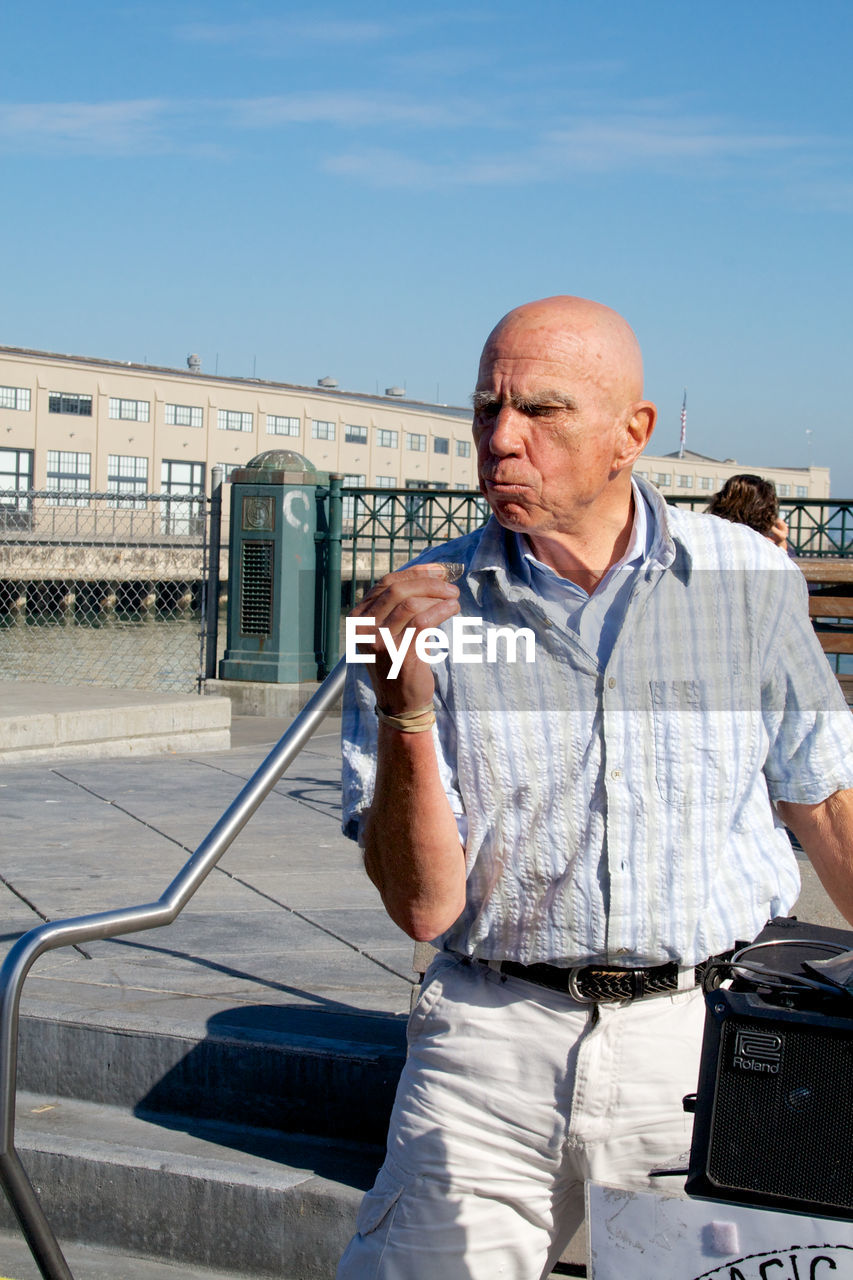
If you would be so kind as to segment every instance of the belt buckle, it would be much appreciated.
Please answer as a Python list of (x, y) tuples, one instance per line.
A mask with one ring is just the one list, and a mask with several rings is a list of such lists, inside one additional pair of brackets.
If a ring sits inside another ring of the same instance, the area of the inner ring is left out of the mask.
[(568, 994), (577, 1002), (583, 1004), (594, 1004), (597, 1002), (593, 998), (585, 995), (578, 987), (578, 977), (583, 971), (583, 967), (571, 968), (568, 970), (567, 983)]

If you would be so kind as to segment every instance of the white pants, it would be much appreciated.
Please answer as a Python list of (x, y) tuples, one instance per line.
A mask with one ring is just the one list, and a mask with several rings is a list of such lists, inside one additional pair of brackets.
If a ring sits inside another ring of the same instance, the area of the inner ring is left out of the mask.
[(431, 966), (409, 1023), (409, 1050), (391, 1118), (386, 1161), (358, 1213), (357, 1230), (338, 1267), (337, 1280), (535, 1280), (548, 1274), (583, 1218), (584, 1179), (634, 1187), (649, 1187), (648, 1169), (670, 1161), (689, 1148), (693, 1120), (682, 1112), (682, 1097), (696, 1088), (705, 1003), (699, 989), (622, 1004), (581, 1005), (569, 997), (442, 953)]

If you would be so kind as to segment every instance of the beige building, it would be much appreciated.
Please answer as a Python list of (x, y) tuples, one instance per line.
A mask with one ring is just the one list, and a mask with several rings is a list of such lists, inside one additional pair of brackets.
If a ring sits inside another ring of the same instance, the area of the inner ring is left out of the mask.
[[(198, 357), (189, 357), (187, 370), (178, 370), (0, 346), (0, 494), (31, 489), (133, 493), (209, 493), (211, 468), (220, 463), (229, 472), (265, 450), (286, 447), (307, 456), (319, 470), (341, 473), (349, 485), (463, 490), (476, 487), (476, 467), (470, 432), (471, 410), (409, 400), (400, 388), (389, 388), (384, 395), (343, 392), (329, 378), (312, 387), (203, 373)], [(711, 459), (687, 450), (683, 457), (644, 455), (636, 468), (669, 496), (708, 498), (730, 474), (751, 470), (775, 482), (781, 498), (828, 498), (828, 468), (778, 468)], [(0, 509), (13, 500), (0, 496)]]

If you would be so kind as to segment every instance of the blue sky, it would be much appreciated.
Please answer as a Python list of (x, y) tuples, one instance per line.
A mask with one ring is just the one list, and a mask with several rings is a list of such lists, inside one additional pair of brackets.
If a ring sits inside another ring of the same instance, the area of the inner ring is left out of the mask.
[(0, 343), (176, 366), (197, 350), (207, 371), (308, 383), (331, 373), (346, 389), (372, 391), (400, 383), (415, 398), (467, 404), (482, 340), (498, 316), (521, 301), (562, 291), (594, 297), (623, 312), (637, 331), (646, 354), (647, 394), (660, 406), (655, 452), (677, 448), (682, 389), (688, 390), (688, 448), (751, 465), (831, 465), (833, 496), (853, 498), (849, 377), (853, 307), (852, 6), (848, 0), (723, 0), (712, 6), (673, 0), (540, 0), (422, 5), (335, 0), (315, 6), (270, 1), (7, 2), (0, 16), (4, 69), (0, 93), (0, 147), (4, 176)]

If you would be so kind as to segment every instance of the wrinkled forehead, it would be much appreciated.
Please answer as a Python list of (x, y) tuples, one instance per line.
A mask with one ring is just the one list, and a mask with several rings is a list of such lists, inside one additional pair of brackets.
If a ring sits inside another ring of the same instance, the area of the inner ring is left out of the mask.
[(602, 307), (566, 308), (535, 304), (508, 314), (489, 335), (480, 358), (477, 389), (492, 387), (496, 381), (544, 381), (560, 387), (579, 382), (590, 383), (621, 398), (635, 400), (642, 397), (643, 376), (640, 350), (633, 331), (618, 314)]

